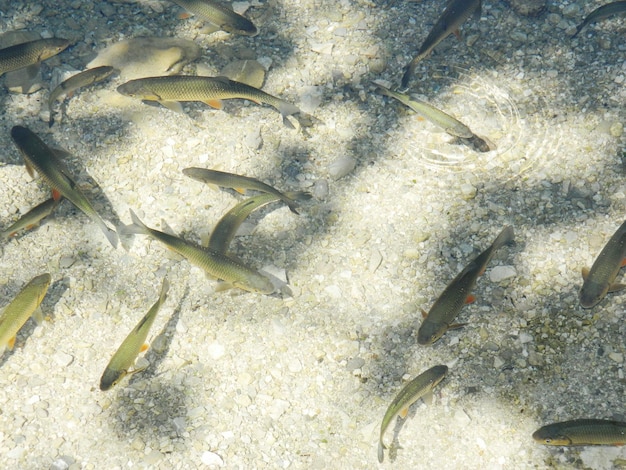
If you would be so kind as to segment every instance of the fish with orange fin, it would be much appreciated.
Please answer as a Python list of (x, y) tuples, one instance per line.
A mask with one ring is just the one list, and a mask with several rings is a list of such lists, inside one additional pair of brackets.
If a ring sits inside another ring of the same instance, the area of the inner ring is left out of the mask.
[(39, 310), (39, 306), (46, 294), (51, 281), (51, 275), (47, 273), (35, 277), (27, 284), (26, 284), (9, 305), (7, 305), (0, 316), (0, 348), (7, 347), (12, 350), (14, 346), (17, 333), (31, 316), (37, 315), (41, 320), (41, 315)]
[(118, 238), (116, 232), (108, 227), (69, 175), (63, 163), (58, 157), (57, 152), (48, 147), (36, 134), (27, 128), (20, 126), (14, 126), (11, 131), (11, 137), (23, 155), (28, 173), (34, 178), (34, 169), (41, 176), (52, 189), (52, 196), (54, 200), (58, 200), (63, 196), (71, 202), (98, 225), (113, 247), (117, 246)]
[(407, 416), (409, 407), (418, 400), (433, 390), (445, 377), (449, 368), (445, 365), (437, 365), (427, 370), (406, 384), (393, 400), (387, 409), (381, 424), (378, 449), (378, 459), (381, 464), (384, 459), (384, 450), (386, 447), (383, 442), (383, 438), (386, 430), (391, 423), (397, 416), (401, 416), (403, 419)]
[(288, 117), (297, 114), (301, 114), (301, 110), (296, 106), (288, 102), (249, 85), (223, 77), (191, 76), (174, 75), (168, 76), (141, 78), (129, 81), (119, 86), (117, 90), (120, 94), (147, 101), (156, 101), (168, 108), (178, 112), (183, 112), (180, 102), (195, 101), (200, 101), (216, 109), (222, 109), (222, 99), (245, 99), (259, 104), (266, 104), (276, 109), (282, 116), (284, 125), (293, 129), (294, 125), (289, 121)]
[(423, 345), (431, 345), (443, 336), (447, 330), (461, 327), (465, 325), (452, 323), (464, 305), (475, 300), (471, 293), (479, 277), (485, 270), (487, 265), (496, 251), (501, 247), (514, 241), (514, 231), (511, 226), (507, 226), (501, 232), (491, 246), (481, 253), (460, 272), (450, 283), (435, 302), (428, 313), (422, 312), (425, 317), (418, 331), (418, 344)]
[(145, 342), (158, 312), (166, 300), (169, 287), (168, 279), (164, 278), (159, 298), (144, 316), (121, 344), (118, 349), (114, 354), (106, 367), (100, 381), (100, 390), (105, 391), (110, 389), (122, 380), (125, 376), (143, 371), (145, 367), (133, 369), (129, 371), (135, 362), (137, 355), (147, 349)]
[(580, 301), (582, 308), (590, 308), (595, 306), (605, 297), (608, 292), (615, 292), (626, 288), (626, 284), (622, 284), (614, 282), (621, 268), (626, 265), (626, 220), (617, 230), (610, 239), (600, 253), (590, 269), (583, 268), (582, 273), (584, 281), (579, 294)]
[(425, 40), (417, 54), (405, 68), (405, 72), (401, 81), (401, 87), (406, 89), (418, 63), (430, 54), (433, 49), (443, 40), (452, 33), (458, 34), (459, 27), (473, 14), (480, 16), (481, 8), (481, 0), (451, 0), (437, 21)]
[(16, 235), (22, 229), (30, 230), (39, 224), (41, 220), (48, 216), (53, 212), (60, 202), (59, 199), (50, 198), (34, 207), (21, 217), (15, 222), (0, 233), (0, 238), (7, 239)]

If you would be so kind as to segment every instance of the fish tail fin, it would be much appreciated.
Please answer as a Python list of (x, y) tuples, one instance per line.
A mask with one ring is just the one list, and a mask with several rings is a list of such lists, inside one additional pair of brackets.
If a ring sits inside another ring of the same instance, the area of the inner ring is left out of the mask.
[(97, 220), (98, 224), (110, 243), (114, 248), (117, 248), (118, 240), (118, 236), (116, 231), (110, 228), (105, 224), (103, 220), (99, 219)]
[(148, 234), (148, 228), (137, 216), (132, 209), (129, 209), (130, 214), (132, 222), (131, 224), (123, 226), (122, 230), (126, 235), (135, 234)]
[(512, 244), (514, 241), (514, 230), (512, 226), (508, 226), (503, 229), (494, 242), (494, 247), (499, 247), (505, 245)]
[(165, 302), (170, 286), (169, 280), (165, 277), (164, 277), (160, 294), (159, 300), (159, 304), (161, 305)]
[(300, 113), (302, 111), (298, 107), (292, 104), (285, 101), (280, 101), (277, 108), (281, 115), (283, 120), (283, 124), (287, 127), (291, 129), (295, 129), (294, 125), (289, 121), (288, 116)]
[(418, 62), (421, 56), (417, 56), (405, 67), (405, 71), (402, 77), (401, 82), (401, 87), (406, 90), (410, 81), (412, 77)]
[(310, 199), (313, 197), (310, 193), (302, 191), (290, 191), (284, 193), (282, 198), (292, 212), (299, 215), (299, 213), (297, 210), (297, 206), (298, 202), (305, 201)]
[(384, 449), (387, 447), (381, 442), (383, 441), (380, 441), (378, 447), (378, 459), (379, 463), (383, 463), (384, 459)]

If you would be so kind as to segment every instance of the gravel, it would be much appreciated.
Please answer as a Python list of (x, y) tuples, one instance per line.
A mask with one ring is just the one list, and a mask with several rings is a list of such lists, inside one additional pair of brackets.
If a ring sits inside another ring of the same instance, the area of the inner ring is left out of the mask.
[[(296, 215), (283, 206), (269, 211), (233, 242), (232, 253), (253, 266), (286, 273), (292, 295), (259, 296), (239, 291), (215, 292), (216, 282), (145, 236), (136, 236), (114, 251), (94, 223), (65, 201), (39, 229), (3, 243), (0, 270), (2, 306), (33, 276), (50, 271), (54, 282), (41, 307), (47, 320), (40, 327), (29, 321), (18, 335), (15, 351), (0, 356), (0, 450), (5, 466), (22, 469), (179, 468), (371, 468), (375, 466), (378, 431), (386, 408), (405, 382), (435, 364), (448, 364), (451, 369), (429, 405), (416, 403), (404, 424), (391, 426), (384, 441), (393, 443), (383, 466), (402, 468), (610, 468), (626, 458), (625, 448), (550, 448), (533, 443), (531, 432), (549, 422), (585, 417), (625, 419), (624, 293), (614, 293), (590, 311), (578, 304), (581, 267), (589, 265), (625, 217), (625, 18), (598, 21), (570, 40), (577, 23), (601, 2), (554, 2), (535, 17), (521, 16), (502, 2), (484, 3), (480, 20), (470, 19), (463, 29), (463, 41), (447, 37), (418, 68), (410, 90), (467, 123), (474, 132), (497, 144), (495, 151), (479, 154), (375, 90), (372, 79), (395, 85), (441, 11), (440, 3), (347, 1), (252, 2), (241, 6), (261, 30), (255, 38), (203, 33), (205, 25), (196, 19), (178, 20), (179, 7), (162, 0), (95, 2), (39, 0), (36, 4), (0, 0), (1, 31), (22, 30), (72, 39), (74, 46), (41, 66), (44, 88), (32, 94), (2, 93), (0, 223), (6, 227), (25, 211), (49, 196), (44, 183), (31, 180), (9, 135), (12, 125), (26, 125), (51, 146), (68, 150), (67, 166), (100, 212), (115, 224), (129, 223), (129, 207), (151, 227), (167, 228), (198, 243), (240, 197), (186, 178), (180, 170), (189, 166), (212, 167), (260, 178), (282, 190), (308, 190), (315, 195)], [(185, 115), (118, 96), (119, 77), (76, 93), (57, 113), (58, 121), (48, 129), (47, 96), (52, 73), (83, 69), (103, 48), (134, 37), (172, 36), (194, 42), (203, 51), (200, 58), (184, 67), (183, 73), (217, 73), (231, 62), (255, 59), (268, 68), (263, 90), (302, 106), (322, 122), (298, 131), (287, 129), (274, 109), (230, 100), (220, 112), (200, 103), (185, 103)], [(516, 244), (498, 251), (458, 320), (469, 325), (449, 332), (434, 347), (418, 347), (415, 335), (422, 314), (471, 258), (486, 248), (505, 225), (515, 226)], [(98, 380), (115, 349), (155, 300), (165, 274), (173, 286), (149, 336), (154, 346), (144, 354), (151, 366), (103, 394)]]

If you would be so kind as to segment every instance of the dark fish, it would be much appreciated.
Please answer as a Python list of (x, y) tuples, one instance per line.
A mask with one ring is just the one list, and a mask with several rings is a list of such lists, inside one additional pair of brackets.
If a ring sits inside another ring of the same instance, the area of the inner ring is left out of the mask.
[(119, 86), (116, 90), (121, 94), (148, 101), (156, 101), (173, 110), (180, 111), (180, 102), (191, 101), (198, 101), (203, 102), (216, 109), (221, 109), (222, 105), (221, 100), (228, 99), (246, 99), (259, 104), (264, 103), (277, 109), (283, 118), (283, 123), (290, 128), (295, 128), (287, 117), (301, 112), (299, 108), (288, 102), (246, 84), (222, 77), (183, 76), (169, 76), (142, 78), (129, 81)]
[(69, 46), (70, 41), (60, 38), (47, 38), (14, 45), (0, 50), (0, 76), (5, 73), (23, 68), (37, 63), (47, 59), (59, 53)]
[(626, 257), (626, 221), (617, 230), (609, 240), (592, 265), (591, 269), (583, 268), (582, 273), (584, 281), (579, 294), (581, 306), (585, 308), (590, 308), (596, 305), (605, 297), (608, 292), (614, 292), (626, 288), (626, 284), (615, 284), (614, 282), (620, 269), (623, 265)]
[(256, 26), (249, 20), (243, 16), (238, 14), (231, 9), (219, 3), (209, 0), (171, 0), (176, 4), (201, 18), (210, 22), (218, 27), (222, 30), (233, 34), (237, 34), (249, 36), (255, 36), (258, 32)]
[(402, 78), (401, 83), (402, 88), (407, 88), (409, 82), (413, 74), (418, 63), (423, 59), (444, 39), (452, 33), (457, 31), (460, 27), (471, 15), (475, 14), (480, 15), (481, 7), (481, 0), (451, 0), (448, 4), (425, 40), (417, 54), (405, 68), (405, 72)]
[(617, 1), (615, 2), (609, 3), (599, 7), (594, 10), (588, 15), (585, 18), (581, 24), (577, 26), (576, 31), (572, 37), (573, 38), (579, 34), (581, 30), (591, 23), (614, 15), (626, 12), (626, 1)]
[(534, 440), (545, 445), (562, 446), (595, 445), (611, 445), (620, 446), (626, 444), (626, 423), (617, 421), (597, 419), (579, 419), (546, 425), (534, 432), (532, 436)]
[(33, 175), (33, 168), (46, 181), (53, 191), (53, 198), (58, 199), (62, 196), (71, 202), (98, 225), (113, 247), (117, 246), (118, 237), (115, 231), (107, 227), (103, 220), (66, 171), (53, 150), (48, 147), (35, 133), (22, 126), (14, 126), (11, 131), (12, 138), (24, 157), (29, 174)]
[(53, 122), (53, 114), (52, 107), (57, 98), (63, 95), (66, 95), (79, 88), (99, 82), (109, 77), (117, 71), (114, 67), (108, 66), (102, 66), (91, 69), (89, 69), (74, 75), (61, 83), (51, 92), (48, 100), (48, 104), (50, 113), (50, 118), (49, 125), (52, 126)]
[(462, 308), (467, 302), (479, 276), (483, 273), (487, 265), (495, 252), (504, 245), (514, 241), (514, 232), (512, 226), (507, 226), (501, 232), (491, 246), (479, 255), (462, 270), (450, 283), (435, 302), (428, 313), (425, 317), (418, 331), (418, 344), (423, 345), (430, 345), (437, 341), (448, 329), (457, 328), (464, 325), (451, 324)]

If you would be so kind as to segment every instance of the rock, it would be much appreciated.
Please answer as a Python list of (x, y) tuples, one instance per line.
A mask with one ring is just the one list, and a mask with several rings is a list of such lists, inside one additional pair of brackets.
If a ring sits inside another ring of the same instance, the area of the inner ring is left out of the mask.
[(491, 282), (499, 282), (516, 276), (517, 272), (513, 266), (496, 266), (490, 270), (489, 277)]
[(331, 177), (335, 180), (337, 180), (345, 176), (351, 172), (356, 166), (356, 159), (350, 156), (346, 155), (338, 158), (329, 165), (328, 170)]
[(201, 457), (201, 460), (204, 465), (211, 466), (216, 466), (220, 467), (224, 465), (223, 459), (217, 454), (209, 451), (204, 451)]
[(88, 68), (109, 65), (119, 69), (121, 80), (127, 80), (144, 77), (167, 75), (178, 73), (188, 63), (200, 57), (202, 50), (198, 45), (191, 41), (179, 38), (155, 37), (139, 37), (118, 42), (98, 52), (98, 56), (88, 64)]
[(221, 70), (220, 74), (236, 81), (244, 83), (257, 88), (261, 88), (264, 82), (266, 69), (256, 60), (238, 60), (228, 64)]

